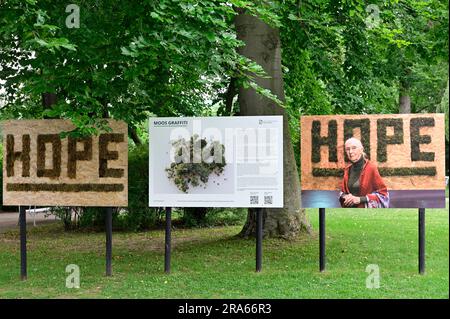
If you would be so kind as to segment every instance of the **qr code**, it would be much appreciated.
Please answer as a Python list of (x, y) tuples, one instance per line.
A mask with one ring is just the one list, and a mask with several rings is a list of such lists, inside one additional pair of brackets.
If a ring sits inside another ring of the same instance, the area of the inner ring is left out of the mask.
[(250, 196), (250, 204), (258, 204), (259, 200), (259, 197), (257, 196)]
[(273, 196), (264, 196), (264, 204), (273, 204)]

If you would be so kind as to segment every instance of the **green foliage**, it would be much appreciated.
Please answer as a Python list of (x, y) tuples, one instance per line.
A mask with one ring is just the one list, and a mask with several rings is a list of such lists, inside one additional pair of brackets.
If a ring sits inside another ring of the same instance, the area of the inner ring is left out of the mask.
[(239, 208), (211, 208), (208, 212), (206, 219), (206, 224), (212, 226), (225, 226), (240, 225), (244, 223), (246, 219), (247, 215), (247, 209)]
[(63, 225), (65, 231), (68, 231), (74, 228), (75, 225), (72, 222), (72, 211), (69, 209), (65, 207), (53, 207), (50, 213), (57, 217), (62, 221)]
[[(79, 217), (78, 228), (88, 229), (105, 230), (105, 208), (95, 207), (86, 207), (82, 209), (82, 213)], [(113, 215), (113, 224), (116, 219)]]
[(186, 207), (182, 209), (182, 216), (181, 220), (184, 226), (189, 227), (198, 227), (205, 226), (206, 224), (206, 216), (208, 211), (207, 208), (201, 207)]
[(412, 82), (410, 91), (411, 97), (411, 108), (414, 113), (429, 112), (431, 113), (438, 112), (439, 106), (445, 95), (447, 80), (449, 75), (448, 70), (448, 61), (440, 62), (436, 64), (427, 64), (427, 63), (415, 65), (412, 72), (413, 72), (414, 76), (411, 80)]
[[(50, 212), (45, 214), (48, 216), (53, 215), (59, 218), (62, 222), (65, 231), (74, 231), (82, 229), (92, 231), (105, 231), (105, 217), (106, 213), (104, 207), (70, 207), (56, 206), (52, 207)], [(113, 224), (117, 224), (117, 209), (113, 209)]]
[(380, 5), (382, 22), (379, 28), (371, 29), (370, 42), (379, 52), (380, 57), (377, 70), (387, 81), (393, 81), (401, 95), (411, 95), (411, 109), (412, 113), (429, 112), (434, 112), (444, 92), (448, 76), (448, 1), (435, 0), (431, 1), (416, 1), (408, 0), (400, 2), (391, 2)]
[(129, 150), (128, 181), (128, 206), (123, 213), (118, 216), (118, 220), (116, 224), (117, 228), (136, 231), (137, 230), (147, 229), (156, 226), (161, 219), (163, 212), (163, 210), (159, 208), (152, 208), (148, 207), (149, 200), (148, 196), (149, 192), (148, 187), (149, 183), (148, 164), (148, 144), (134, 147)]
[(440, 113), (444, 113), (445, 115), (445, 132), (447, 145), (448, 145), (449, 139), (449, 83), (447, 79), (447, 84), (444, 95), (443, 94), (442, 99), (440, 103), (437, 107), (436, 111)]
[(202, 227), (225, 226), (240, 225), (244, 223), (247, 215), (247, 210), (242, 208), (184, 208), (181, 219), (182, 224), (187, 227)]
[(443, 0), (423, 1), (375, 1), (369, 5), (358, 0), (353, 1), (325, 1), (321, 0), (303, 1), (289, 0), (277, 7), (281, 22), (280, 30), (283, 52), (285, 90), (291, 133), (297, 162), (299, 166), (300, 143), (298, 120), (300, 115), (341, 114), (380, 114), (399, 113), (399, 94), (409, 94), (411, 98), (412, 112), (434, 112), (444, 93), (448, 77), (448, 2)]
[[(284, 3), (280, 10), (282, 39), (285, 88), (290, 120), (291, 133), (294, 145), (297, 163), (299, 166), (300, 142), (297, 117), (304, 114), (378, 114), (399, 113), (399, 95), (409, 95), (411, 99), (411, 109), (412, 113), (446, 111), (448, 102), (439, 106), (445, 95), (445, 89), (448, 82), (448, 1), (439, 0), (425, 1), (374, 1), (370, 6), (360, 1), (329, 1), (315, 0), (306, 2), (291, 0)], [(448, 125), (445, 133), (448, 138)], [(378, 17), (378, 21), (371, 20)], [(448, 143), (446, 149), (448, 155)]]
[[(237, 53), (237, 48), (243, 44), (237, 39), (233, 26), (233, 18), (237, 14), (233, 7), (223, 1), (203, 0), (178, 1), (174, 0), (148, 1), (137, 4), (133, 2), (122, 3), (107, 0), (89, 1), (79, 0), (72, 3), (80, 7), (80, 28), (70, 28), (66, 27), (66, 4), (48, 0), (33, 1), (5, 0), (0, 5), (2, 12), (0, 20), (0, 59), (2, 64), (0, 79), (5, 80), (5, 92), (1, 94), (6, 103), (2, 110), (4, 118), (30, 118), (55, 117), (71, 119), (81, 133), (94, 133), (104, 128), (99, 120), (107, 115), (125, 121), (131, 125), (139, 124), (151, 114), (159, 116), (195, 115), (210, 107), (218, 92), (225, 87), (227, 78), (232, 77), (238, 78), (242, 85), (254, 86), (251, 74), (263, 74), (261, 67)], [(241, 0), (231, 2), (246, 9), (251, 14), (258, 14), (268, 21), (275, 20), (275, 16), (264, 1), (257, 3)], [(50, 109), (43, 110), (41, 96), (45, 92), (57, 93), (57, 104)], [(258, 87), (259, 93), (275, 98), (274, 96)]]

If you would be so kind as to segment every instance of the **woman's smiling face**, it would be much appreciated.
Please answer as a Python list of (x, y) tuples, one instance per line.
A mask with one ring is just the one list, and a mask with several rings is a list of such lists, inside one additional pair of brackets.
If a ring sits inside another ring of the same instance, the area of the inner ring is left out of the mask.
[(363, 147), (361, 143), (358, 139), (354, 138), (349, 138), (345, 143), (345, 151), (349, 159), (352, 163), (357, 162), (361, 157), (363, 153)]

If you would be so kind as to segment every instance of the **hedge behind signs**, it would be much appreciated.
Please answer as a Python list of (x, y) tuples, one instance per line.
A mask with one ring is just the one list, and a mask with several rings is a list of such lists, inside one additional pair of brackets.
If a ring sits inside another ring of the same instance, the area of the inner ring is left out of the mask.
[(68, 137), (61, 139), (60, 134), (74, 129), (73, 123), (66, 120), (15, 120), (2, 122), (3, 144), (3, 205), (74, 206), (127, 206), (128, 144), (126, 123), (112, 120), (108, 121), (112, 132), (103, 132), (96, 136), (78, 138)]

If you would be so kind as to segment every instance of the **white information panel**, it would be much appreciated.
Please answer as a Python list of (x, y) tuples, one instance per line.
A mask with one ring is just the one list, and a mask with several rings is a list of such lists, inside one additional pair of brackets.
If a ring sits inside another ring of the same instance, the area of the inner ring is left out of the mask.
[(149, 118), (149, 206), (154, 207), (270, 207), (283, 208), (283, 116), (244, 116), (237, 117)]

